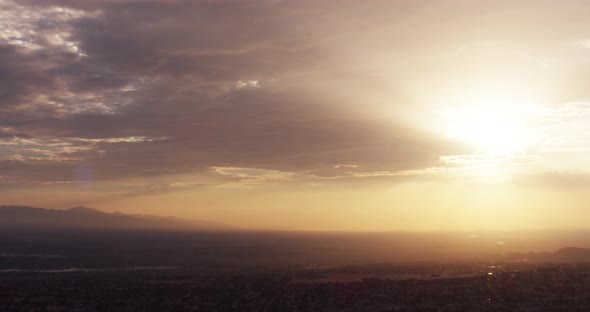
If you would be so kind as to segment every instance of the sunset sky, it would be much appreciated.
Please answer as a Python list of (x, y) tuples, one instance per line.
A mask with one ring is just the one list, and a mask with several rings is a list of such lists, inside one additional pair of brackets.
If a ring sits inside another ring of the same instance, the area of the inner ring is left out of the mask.
[(211, 220), (249, 228), (304, 230), (450, 230), (590, 227), (590, 1), (578, 1), (74, 1), (0, 1), (0, 204), (60, 208), (83, 205), (103, 210)]

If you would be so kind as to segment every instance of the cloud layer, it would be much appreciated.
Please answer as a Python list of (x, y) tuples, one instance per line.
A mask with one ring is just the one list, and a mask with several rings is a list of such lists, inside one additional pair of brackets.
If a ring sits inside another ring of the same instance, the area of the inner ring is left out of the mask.
[[(284, 177), (349, 178), (419, 174), (451, 171), (457, 163), (496, 163), (499, 157), (479, 154), (466, 144), (446, 138), (430, 126), (437, 105), (446, 100), (447, 90), (470, 89), (469, 80), (493, 75), (508, 67), (527, 74), (552, 71), (550, 82), (565, 83), (586, 73), (563, 60), (585, 58), (579, 50), (587, 50), (582, 29), (572, 23), (560, 24), (543, 36), (535, 35), (545, 16), (551, 12), (559, 20), (571, 15), (577, 20), (580, 2), (554, 9), (547, 3), (520, 2), (512, 5), (501, 1), (484, 14), (478, 4), (460, 1), (425, 3), (380, 1), (330, 3), (278, 1), (4, 1), (0, 5), (0, 183), (43, 183), (80, 181), (80, 171), (93, 172), (84, 179), (111, 180), (185, 174), (216, 174), (223, 178), (243, 179), (245, 174), (282, 181)], [(577, 109), (587, 109), (578, 90), (573, 86), (571, 93), (544, 91), (551, 110), (558, 111), (563, 102)], [(549, 148), (564, 150), (579, 147), (579, 141), (588, 141), (579, 127), (570, 147), (561, 138)], [(531, 151), (500, 161), (518, 163), (538, 162), (539, 154)], [(570, 131), (563, 125), (549, 130), (568, 137)], [(547, 80), (532, 78), (527, 81), (531, 86), (544, 85)]]
[[(354, 11), (350, 9), (332, 13), (332, 7), (276, 2), (144, 2), (19, 2), (5, 1), (1, 3), (3, 20), (0, 42), (0, 118), (3, 122), (0, 134), (0, 155), (3, 181), (38, 183), (74, 180), (80, 167), (92, 167), (93, 179), (115, 179), (218, 170), (222, 167), (254, 168), (323, 176), (337, 176), (358, 168), (363, 171), (404, 170), (434, 164), (446, 146), (419, 130), (369, 111), (380, 103), (371, 99), (359, 101), (357, 92), (378, 78), (363, 75), (360, 67), (335, 64), (330, 40), (343, 40), (335, 31), (334, 15), (343, 18)], [(351, 71), (349, 76), (342, 76), (340, 71)]]

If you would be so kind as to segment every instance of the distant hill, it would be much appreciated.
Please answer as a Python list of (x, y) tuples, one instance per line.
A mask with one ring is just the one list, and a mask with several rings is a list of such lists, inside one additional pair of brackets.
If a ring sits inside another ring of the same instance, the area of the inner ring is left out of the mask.
[(511, 260), (523, 260), (525, 259), (530, 262), (590, 262), (590, 248), (570, 247), (564, 247), (552, 253), (511, 253), (509, 256)]
[(181, 219), (170, 217), (163, 217), (147, 215), (138, 215), (119, 213), (108, 213), (96, 209), (85, 207), (77, 207), (65, 210), (47, 209), (24, 206), (0, 206), (0, 228), (43, 228), (66, 229), (70, 228), (107, 229), (148, 229), (171, 230), (191, 230), (212, 231), (231, 230), (235, 228), (221, 223), (207, 221)]
[(590, 248), (569, 247), (565, 247), (567, 248), (562, 248), (555, 252), (554, 254), (558, 259), (562, 261), (573, 262), (590, 262)]

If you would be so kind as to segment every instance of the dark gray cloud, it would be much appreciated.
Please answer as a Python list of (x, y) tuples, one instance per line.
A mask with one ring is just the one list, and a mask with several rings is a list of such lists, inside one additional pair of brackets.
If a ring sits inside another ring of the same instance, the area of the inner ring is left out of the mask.
[(4, 108), (14, 106), (29, 100), (40, 91), (48, 91), (55, 87), (55, 83), (46, 70), (42, 70), (46, 63), (42, 59), (43, 55), (38, 56), (21, 53), (17, 47), (3, 44), (0, 48), (0, 97), (2, 98), (1, 107)]
[[(371, 53), (348, 56), (337, 49), (361, 51), (359, 46), (372, 40), (350, 30), (356, 26), (384, 31), (382, 23), (387, 17), (378, 14), (374, 23), (362, 16), (366, 12), (379, 10), (370, 5), (342, 8), (326, 5), (276, 1), (248, 2), (201, 2), (67, 1), (13, 3), (9, 8), (37, 12), (38, 19), (8, 25), (21, 30), (33, 29), (38, 35), (23, 38), (24, 45), (12, 40), (0, 42), (0, 109), (2, 146), (9, 152), (0, 165), (0, 175), (7, 179), (27, 181), (74, 181), (80, 168), (92, 168), (93, 179), (111, 179), (208, 171), (214, 166), (256, 168), (338, 177), (344, 172), (373, 172), (418, 169), (437, 165), (440, 155), (461, 154), (466, 148), (445, 141), (402, 121), (379, 113), (383, 106), (378, 95), (393, 96), (385, 101), (398, 108), (411, 105), (388, 79), (372, 71), (372, 65), (356, 60)], [(374, 108), (374, 114), (358, 113)], [(337, 164), (353, 164), (344, 169)], [(57, 4), (67, 11), (55, 10)], [(357, 94), (367, 93), (366, 100)]]

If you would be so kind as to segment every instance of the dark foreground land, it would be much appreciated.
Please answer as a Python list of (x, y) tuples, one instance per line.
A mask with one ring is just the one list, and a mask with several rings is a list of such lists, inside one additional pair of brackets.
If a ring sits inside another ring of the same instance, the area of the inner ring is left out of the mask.
[[(323, 280), (313, 281), (313, 278), (298, 279), (295, 272), (284, 271), (237, 273), (233, 272), (201, 273), (181, 270), (155, 270), (50, 273), (46, 272), (31, 273), (16, 272), (0, 274), (0, 311), (590, 311), (590, 266), (570, 265), (530, 267), (525, 271), (498, 271), (492, 275), (476, 274), (471, 277), (440, 277), (397, 279), (390, 274), (383, 277), (367, 268), (361, 273), (348, 274), (349, 281), (338, 275), (331, 281)], [(395, 271), (404, 270), (404, 266), (397, 266)], [(356, 274), (358, 278), (350, 278)]]
[(370, 263), (357, 253), (367, 247), (375, 237), (347, 241), (356, 248), (345, 250), (328, 248), (344, 238), (311, 238), (281, 234), (111, 233), (4, 233), (0, 239), (0, 311), (590, 311), (590, 263), (533, 263), (495, 257), (448, 260), (408, 261), (404, 262), (382, 251), (370, 255), (391, 256), (392, 262)]

